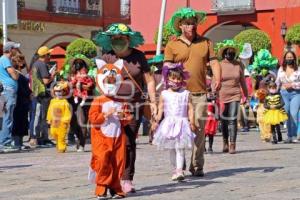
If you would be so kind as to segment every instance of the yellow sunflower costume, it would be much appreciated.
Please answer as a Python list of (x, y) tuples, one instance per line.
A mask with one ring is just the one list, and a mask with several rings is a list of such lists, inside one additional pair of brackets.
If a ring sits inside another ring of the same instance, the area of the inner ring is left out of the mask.
[(282, 122), (286, 121), (288, 118), (288, 117), (286, 113), (283, 108), (284, 104), (284, 103), (279, 93), (274, 93), (276, 94), (269, 94), (266, 98), (264, 104), (265, 109), (266, 109), (264, 113), (264, 122), (268, 124), (275, 125), (279, 124)]

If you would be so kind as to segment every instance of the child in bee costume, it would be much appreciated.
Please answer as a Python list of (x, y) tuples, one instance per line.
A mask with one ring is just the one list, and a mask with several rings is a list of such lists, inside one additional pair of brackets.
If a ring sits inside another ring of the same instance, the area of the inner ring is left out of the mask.
[(108, 193), (109, 191), (113, 199), (123, 198), (126, 194), (122, 191), (121, 182), (121, 178), (125, 169), (126, 153), (126, 136), (123, 127), (130, 122), (132, 116), (129, 114), (127, 105), (122, 101), (117, 99), (117, 93), (121, 85), (122, 80), (121, 71), (123, 67), (123, 60), (119, 59), (114, 64), (107, 64), (104, 60), (96, 59), (96, 63), (98, 70), (96, 79), (97, 85), (100, 90), (102, 95), (94, 99), (90, 108), (89, 115), (89, 119), (91, 126), (92, 159), (90, 165), (89, 180), (96, 184), (95, 194), (96, 194), (98, 200), (109, 199)]
[[(284, 104), (284, 103), (281, 96), (279, 92), (277, 92), (277, 87), (275, 83), (274, 82), (270, 82), (268, 86), (269, 93), (266, 97), (264, 104), (264, 106), (266, 110), (264, 114), (264, 122), (271, 125), (271, 128), (273, 139), (272, 143), (277, 144), (277, 142), (281, 142), (282, 140), (282, 135), (280, 129), (280, 123), (285, 121), (289, 118), (283, 108)], [(277, 136), (276, 134), (277, 131)]]
[(264, 89), (258, 89), (255, 94), (255, 96), (258, 100), (258, 104), (256, 109), (257, 115), (257, 122), (259, 126), (260, 133), (260, 137), (263, 142), (271, 142), (271, 138), (272, 136), (271, 132), (271, 128), (270, 124), (266, 123), (264, 120), (264, 114), (266, 109), (265, 109), (264, 105), (265, 99), (267, 95), (267, 91)]
[(66, 136), (67, 135), (70, 124), (71, 118), (71, 109), (66, 97), (68, 95), (69, 89), (68, 83), (64, 81), (62, 81), (55, 84), (54, 89), (54, 97), (50, 102), (50, 103), (47, 114), (47, 121), (49, 125), (50, 123), (50, 135), (56, 140), (56, 144), (57, 152), (61, 153), (65, 152), (67, 147), (65, 142)]

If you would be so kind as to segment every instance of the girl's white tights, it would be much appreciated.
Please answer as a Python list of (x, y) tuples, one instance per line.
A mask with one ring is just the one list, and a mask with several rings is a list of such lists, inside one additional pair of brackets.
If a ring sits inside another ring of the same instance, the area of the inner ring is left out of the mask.
[(184, 163), (185, 157), (185, 153), (184, 149), (170, 149), (170, 161), (173, 168), (173, 169), (177, 169), (182, 170)]

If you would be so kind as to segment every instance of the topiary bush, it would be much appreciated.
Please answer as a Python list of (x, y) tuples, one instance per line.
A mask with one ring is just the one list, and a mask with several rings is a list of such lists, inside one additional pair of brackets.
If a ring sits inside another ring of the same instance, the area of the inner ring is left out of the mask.
[(295, 24), (295, 25), (289, 28), (285, 37), (285, 40), (288, 42), (292, 42), (290, 43), (300, 45), (300, 24)]
[[(172, 30), (172, 29), (169, 23), (171, 22), (166, 22), (168, 23), (164, 24), (163, 29), (162, 43), (162, 47), (163, 46), (165, 47), (171, 36), (174, 36), (175, 34)], [(155, 44), (157, 44), (158, 34), (158, 28), (155, 34), (154, 40)]]
[(66, 52), (66, 56), (68, 57), (72, 57), (78, 54), (82, 54), (89, 58), (92, 58), (96, 56), (97, 54), (97, 49), (95, 44), (91, 40), (82, 38), (77, 38), (79, 39), (76, 39), (67, 46)]
[(235, 41), (241, 44), (248, 43), (250, 43), (252, 47), (253, 52), (255, 53), (259, 51), (261, 49), (266, 49), (270, 50), (271, 46), (271, 42), (270, 38), (267, 33), (257, 29), (249, 29), (241, 32), (237, 35), (234, 38)]
[[(80, 55), (82, 55), (88, 58), (89, 59), (96, 57), (97, 53), (97, 49), (95, 44), (91, 40), (83, 38), (79, 38), (77, 39), (76, 39), (69, 44), (66, 49), (66, 53), (65, 57), (64, 66), (60, 73), (60, 74), (63, 78), (67, 78), (67, 77), (71, 70), (71, 68), (69, 64), (70, 59), (76, 57)], [(89, 73), (92, 73), (93, 69), (91, 68), (94, 66), (89, 66)], [(90, 63), (93, 65), (94, 65), (94, 63)], [(88, 74), (91, 75), (93, 74)]]

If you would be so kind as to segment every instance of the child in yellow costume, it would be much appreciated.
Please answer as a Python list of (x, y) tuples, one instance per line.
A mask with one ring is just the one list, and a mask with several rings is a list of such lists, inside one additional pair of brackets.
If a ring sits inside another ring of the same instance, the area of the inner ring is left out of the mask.
[(69, 83), (61, 81), (63, 82), (58, 82), (54, 87), (54, 99), (51, 100), (48, 110), (47, 115), (47, 121), (49, 125), (50, 123), (50, 134), (56, 141), (56, 147), (58, 152), (63, 154), (66, 150), (66, 144), (65, 139), (70, 125), (71, 117), (71, 111), (70, 106), (68, 102), (65, 98), (68, 92), (68, 84)]
[(267, 91), (264, 89), (260, 89), (256, 91), (255, 95), (259, 102), (257, 109), (257, 123), (259, 124), (260, 136), (262, 141), (266, 142), (270, 142), (271, 140), (271, 136), (272, 136), (271, 132), (271, 128), (270, 124), (265, 123), (264, 120), (264, 114), (265, 110), (264, 105), (265, 98), (267, 94)]
[[(280, 94), (277, 90), (277, 86), (274, 82), (270, 82), (268, 86), (269, 93), (266, 97), (264, 104), (264, 106), (266, 110), (263, 117), (264, 122), (271, 125), (271, 128), (273, 139), (272, 143), (275, 144), (282, 141), (282, 135), (280, 129), (280, 123), (285, 121), (289, 118), (283, 108), (284, 104), (284, 103)], [(277, 136), (276, 134), (277, 131)], [(278, 139), (277, 137), (278, 134)]]

